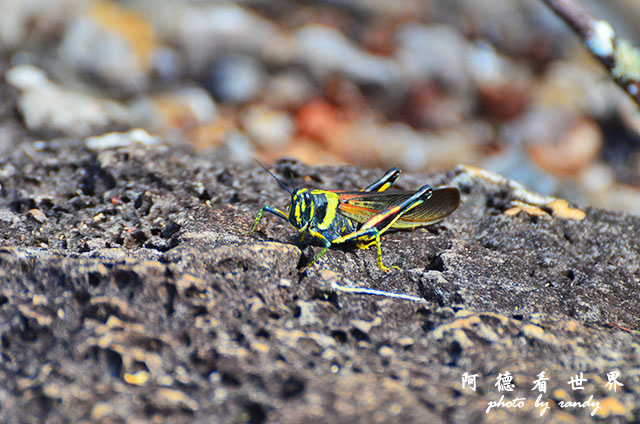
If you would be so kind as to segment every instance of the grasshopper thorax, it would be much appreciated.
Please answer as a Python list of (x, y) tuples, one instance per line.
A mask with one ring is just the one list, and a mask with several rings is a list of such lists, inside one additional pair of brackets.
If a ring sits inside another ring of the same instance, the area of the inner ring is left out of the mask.
[(307, 226), (313, 218), (315, 212), (314, 197), (310, 191), (305, 188), (295, 190), (292, 194), (291, 203), (289, 209), (289, 222), (296, 228), (301, 229)]

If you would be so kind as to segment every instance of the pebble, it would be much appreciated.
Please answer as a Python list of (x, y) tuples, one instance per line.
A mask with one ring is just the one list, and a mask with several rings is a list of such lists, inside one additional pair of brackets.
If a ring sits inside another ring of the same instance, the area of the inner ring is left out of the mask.
[(482, 165), (485, 169), (503, 176), (511, 180), (515, 180), (534, 192), (548, 195), (557, 192), (559, 184), (557, 179), (545, 172), (531, 161), (520, 145), (513, 145), (504, 150), (499, 154), (486, 159)]
[(378, 348), (378, 354), (386, 358), (390, 358), (394, 356), (395, 356), (395, 352), (391, 347), (386, 345), (383, 345)]
[(190, 127), (216, 122), (219, 116), (217, 105), (207, 91), (197, 86), (187, 86), (176, 90), (148, 97), (142, 97), (132, 102), (129, 107), (135, 123), (155, 132), (166, 133), (176, 128)]
[(245, 133), (238, 131), (230, 131), (220, 145), (215, 149), (215, 155), (231, 162), (235, 162), (246, 163), (252, 161), (255, 156), (255, 148)]
[(408, 94), (407, 106), (409, 123), (419, 128), (449, 128), (458, 124), (466, 118), (472, 116), (471, 104), (458, 97), (452, 96), (441, 88), (439, 84), (435, 83), (425, 83), (411, 88)]
[(336, 6), (350, 9), (362, 13), (381, 16), (387, 16), (401, 19), (410, 16), (415, 16), (421, 13), (423, 9), (422, 2), (418, 1), (416, 2), (412, 1), (400, 2), (384, 0), (332, 0), (332, 4)]
[(604, 193), (612, 188), (615, 183), (615, 176), (613, 170), (602, 163), (594, 163), (593, 165), (583, 171), (580, 176), (580, 180), (582, 185), (587, 188), (592, 195), (599, 193)]
[(266, 84), (264, 97), (266, 102), (273, 107), (300, 107), (312, 97), (314, 93), (313, 87), (304, 75), (298, 72), (290, 71), (274, 75), (270, 78)]
[(144, 386), (148, 381), (151, 375), (146, 371), (140, 371), (133, 373), (125, 373), (123, 377), (126, 383), (133, 385), (140, 386)]
[(198, 402), (182, 391), (165, 387), (159, 387), (155, 392), (151, 398), (152, 403), (159, 409), (166, 408), (175, 408), (179, 407), (189, 411), (196, 411), (200, 408)]
[(606, 209), (624, 211), (634, 215), (640, 215), (640, 194), (637, 189), (631, 186), (618, 183), (611, 185), (607, 191), (599, 191), (589, 192), (587, 187), (586, 189), (589, 196), (589, 204)]
[(61, 59), (71, 65), (78, 73), (89, 72), (116, 87), (129, 91), (137, 92), (146, 88), (148, 84), (152, 53), (156, 45), (156, 36), (150, 23), (139, 15), (117, 3), (98, 0), (93, 2), (89, 13), (77, 15), (68, 25), (59, 49)]
[(520, 66), (497, 52), (492, 44), (482, 41), (478, 41), (469, 45), (466, 51), (466, 68), (470, 76), (476, 84), (499, 86), (505, 84), (514, 79), (525, 79), (529, 78), (529, 72), (526, 67)]
[(298, 30), (293, 36), (293, 53), (295, 60), (305, 64), (311, 72), (320, 78), (324, 78), (334, 73), (340, 73), (360, 83), (367, 84), (375, 84), (381, 86), (396, 86), (400, 80), (399, 70), (392, 59), (367, 53), (361, 49), (336, 29), (319, 25), (308, 25)]
[(48, 219), (47, 217), (41, 210), (37, 209), (31, 209), (30, 208), (29, 213), (33, 219), (34, 218), (37, 222), (42, 223), (46, 222)]
[(626, 408), (619, 400), (613, 397), (608, 397), (600, 400), (600, 409), (596, 412), (597, 418), (603, 419), (612, 418), (613, 416), (617, 416), (624, 417), (628, 420), (633, 420), (633, 413)]
[(97, 421), (103, 420), (107, 422), (109, 417), (120, 416), (118, 415), (119, 409), (119, 405), (115, 402), (105, 402), (95, 402), (91, 408), (91, 416), (92, 420)]
[(0, 124), (0, 154), (11, 151), (15, 148), (16, 141), (19, 137), (19, 129), (20, 127), (16, 124), (7, 123), (3, 124)]
[(623, 92), (600, 74), (585, 66), (567, 61), (558, 60), (550, 65), (543, 80), (536, 86), (536, 104), (548, 107), (563, 107), (578, 113), (604, 118), (628, 100)]
[(205, 90), (199, 87), (194, 86), (181, 88), (172, 93), (171, 98), (177, 103), (188, 109), (199, 123), (212, 122), (218, 118), (217, 108), (215, 102)]
[(411, 22), (400, 26), (396, 33), (396, 41), (398, 45), (395, 57), (404, 76), (408, 82), (413, 83), (436, 79), (443, 82), (448, 86), (455, 87), (459, 90), (469, 85), (465, 53), (468, 48), (468, 44), (464, 37), (456, 30), (449, 26), (439, 25), (427, 25)]
[(340, 115), (340, 110), (327, 101), (320, 99), (309, 101), (297, 110), (296, 122), (298, 132), (301, 136), (324, 142), (339, 132), (340, 126), (344, 125)]
[(51, 36), (46, 31), (66, 20), (84, 6), (76, 0), (32, 0), (26, 1), (0, 0), (0, 44), (5, 51), (15, 50), (28, 40), (32, 42), (36, 39)]
[(146, 145), (152, 145), (160, 143), (157, 138), (152, 136), (144, 129), (137, 128), (126, 132), (112, 132), (98, 136), (88, 137), (85, 141), (88, 148), (94, 150), (103, 150), (129, 146), (137, 144)]
[(234, 104), (245, 103), (255, 99), (262, 90), (264, 75), (261, 63), (249, 56), (241, 55), (229, 55), (219, 59), (212, 69), (208, 83), (208, 87), (216, 99), (222, 102)]
[(408, 172), (414, 172), (423, 170), (453, 166), (459, 162), (472, 163), (479, 160), (483, 144), (492, 131), (489, 125), (480, 121), (465, 122), (451, 130), (436, 133), (427, 131), (417, 131), (404, 124), (384, 124), (364, 121), (355, 124), (350, 136), (350, 140), (360, 140), (360, 142), (351, 141), (352, 146), (347, 150), (353, 152), (354, 157), (366, 147), (367, 151), (379, 158), (383, 159), (385, 164), (393, 164)]
[(317, 315), (317, 305), (312, 302), (297, 300), (296, 305), (299, 309), (300, 313), (298, 317), (299, 324), (303, 326), (308, 325), (312, 325), (322, 321)]
[(594, 122), (584, 119), (576, 119), (571, 121), (570, 128), (565, 127), (563, 131), (556, 132), (551, 139), (534, 139), (528, 141), (528, 152), (533, 161), (546, 170), (554, 174), (579, 174), (592, 165), (600, 153), (603, 135), (599, 128)]
[(289, 114), (259, 106), (251, 106), (242, 114), (241, 121), (243, 126), (251, 138), (259, 147), (268, 148), (276, 148), (284, 146), (289, 140), (295, 129), (295, 125)]
[(1, 221), (8, 224), (13, 225), (19, 224), (21, 222), (19, 217), (11, 211), (9, 209), (1, 208), (0, 211), (0, 221)]
[(161, 36), (172, 41), (180, 47), (181, 51), (186, 57), (188, 67), (197, 73), (206, 70), (210, 63), (220, 57), (223, 51), (231, 51), (250, 56), (258, 57), (265, 52), (269, 50), (270, 46), (283, 45), (283, 36), (274, 24), (245, 8), (237, 5), (225, 3), (203, 4), (171, 2), (164, 2), (158, 6), (157, 2), (150, 2), (149, 14), (154, 15), (154, 23)]
[(158, 46), (153, 52), (151, 59), (152, 66), (161, 82), (166, 83), (174, 82), (181, 76), (185, 74), (185, 67), (178, 52), (175, 50), (166, 46)]
[(28, 128), (35, 131), (48, 130), (56, 130), (69, 135), (87, 135), (96, 129), (101, 128), (113, 123), (127, 124), (129, 117), (124, 106), (114, 101), (95, 97), (76, 91), (62, 87), (49, 80), (43, 70), (31, 65), (19, 65), (7, 71), (5, 76), (8, 83), (21, 91), (18, 103), (20, 112)]

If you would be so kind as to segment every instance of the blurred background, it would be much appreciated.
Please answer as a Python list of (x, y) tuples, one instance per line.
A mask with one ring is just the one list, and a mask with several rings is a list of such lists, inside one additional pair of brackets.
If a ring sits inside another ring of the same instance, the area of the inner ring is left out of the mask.
[[(57, 138), (85, 138), (107, 132), (143, 128), (178, 148), (187, 148), (232, 161), (249, 162), (255, 157), (267, 162), (286, 156), (311, 164), (354, 164), (361, 167), (398, 167), (409, 173), (449, 169), (459, 163), (479, 166), (512, 178), (539, 192), (563, 197), (577, 203), (640, 214), (640, 117), (637, 107), (610, 79), (573, 34), (540, 0), (449, 0), (333, 0), (319, 1), (257, 0), (253, 1), (101, 0), (0, 0), (0, 152), (5, 155), (20, 143)], [(620, 36), (640, 45), (640, 3), (636, 0), (582, 1), (598, 18), (608, 20)]]

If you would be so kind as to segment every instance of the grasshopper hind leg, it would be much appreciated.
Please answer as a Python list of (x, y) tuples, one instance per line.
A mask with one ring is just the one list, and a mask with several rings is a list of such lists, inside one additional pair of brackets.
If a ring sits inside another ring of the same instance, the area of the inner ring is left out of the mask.
[(377, 261), (379, 268), (385, 271), (389, 271), (390, 268), (397, 269), (401, 269), (397, 266), (393, 265), (389, 267), (384, 266), (382, 262), (381, 241), (382, 232), (378, 231), (377, 235), (373, 237), (373, 239), (366, 238), (363, 240), (356, 240), (356, 246), (361, 249), (369, 249), (372, 245), (376, 245)]
[(396, 180), (399, 176), (401, 172), (399, 169), (394, 167), (389, 169), (381, 178), (360, 191), (368, 192), (372, 192), (376, 191), (380, 192), (384, 191), (390, 187)]
[(368, 239), (358, 240), (356, 241), (356, 245), (359, 249), (363, 249), (364, 250), (369, 249), (372, 245), (376, 244), (376, 242), (375, 238), (372, 240)]
[(384, 271), (388, 271), (391, 269), (383, 265), (382, 259), (381, 242), (381, 236), (382, 232), (375, 227), (362, 229), (333, 240), (332, 242), (336, 244), (343, 243), (351, 241), (355, 241), (357, 246), (360, 248), (366, 248), (375, 243), (377, 255), (377, 262), (380, 269)]
[(425, 185), (409, 198), (397, 205), (391, 207), (372, 217), (363, 224), (360, 229), (354, 232), (333, 240), (333, 243), (342, 243), (353, 240), (357, 242), (358, 247), (368, 247), (375, 243), (376, 245), (378, 265), (381, 270), (389, 271), (388, 267), (384, 266), (382, 262), (381, 243), (380, 237), (384, 232), (393, 227), (394, 223), (410, 210), (418, 206), (431, 197), (433, 190), (431, 186)]

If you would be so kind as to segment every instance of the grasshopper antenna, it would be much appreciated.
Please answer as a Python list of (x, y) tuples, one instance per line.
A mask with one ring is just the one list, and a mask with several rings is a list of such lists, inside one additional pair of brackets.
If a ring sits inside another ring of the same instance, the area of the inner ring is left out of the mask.
[(291, 169), (289, 173), (289, 177), (291, 185), (291, 186), (294, 192), (296, 191), (296, 189), (293, 175), (291, 171)]
[(291, 194), (293, 194), (293, 193), (289, 187), (285, 184), (271, 172), (271, 171), (258, 161), (254, 159), (261, 167), (277, 181), (285, 190)]

